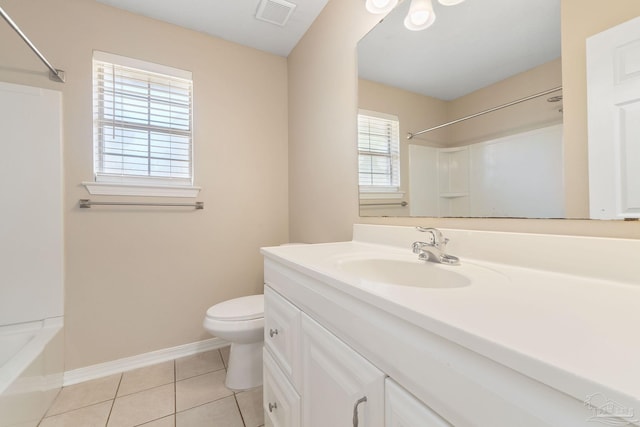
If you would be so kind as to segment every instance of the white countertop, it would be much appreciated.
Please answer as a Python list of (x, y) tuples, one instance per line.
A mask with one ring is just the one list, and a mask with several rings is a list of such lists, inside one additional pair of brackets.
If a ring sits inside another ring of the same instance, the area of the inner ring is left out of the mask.
[(446, 289), (419, 288), (384, 284), (360, 279), (338, 269), (337, 264), (340, 259), (364, 257), (415, 257), (408, 248), (404, 248), (353, 241), (334, 243), (264, 248), (262, 252), (267, 257), (328, 284), (386, 311), (581, 400), (595, 393), (603, 393), (613, 400), (640, 413), (640, 287), (633, 284), (503, 264), (461, 257), (461, 266), (436, 265), (440, 268), (463, 271), (484, 277), (468, 286)]

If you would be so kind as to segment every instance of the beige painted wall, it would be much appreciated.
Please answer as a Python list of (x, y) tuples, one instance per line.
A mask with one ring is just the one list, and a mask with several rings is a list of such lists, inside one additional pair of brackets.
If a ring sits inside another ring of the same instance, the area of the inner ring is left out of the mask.
[[(208, 306), (232, 297), (262, 292), (262, 260), (258, 247), (288, 242), (287, 151), (287, 78), (286, 59), (101, 5), (93, 0), (4, 0), (1, 5), (56, 67), (66, 70), (67, 84), (49, 82), (46, 69), (9, 27), (0, 22), (0, 80), (61, 90), (64, 104), (64, 198), (66, 315), (66, 370), (73, 369), (211, 337), (200, 326)], [(166, 208), (117, 208), (99, 207), (80, 211), (77, 199), (89, 197), (81, 182), (92, 180), (92, 92), (91, 61), (93, 49), (129, 56), (193, 71), (194, 103), (195, 184), (203, 188), (197, 199), (206, 203), (203, 211)]]
[[(289, 57), (288, 63), (289, 85), (289, 149), (290, 185), (290, 235), (292, 240), (316, 242), (332, 240), (350, 240), (353, 222), (406, 225), (428, 225), (441, 227), (541, 233), (640, 238), (640, 222), (573, 220), (450, 219), (418, 218), (380, 218), (358, 217), (357, 173), (355, 135), (355, 121), (357, 74), (355, 60), (355, 47), (360, 36), (375, 25), (377, 18), (365, 12), (360, 0), (332, 0)], [(567, 181), (583, 182), (587, 180), (586, 91), (585, 64), (585, 37), (640, 14), (640, 3), (635, 0), (617, 0), (614, 7), (603, 7), (600, 0), (562, 0), (562, 61), (564, 96), (565, 155), (569, 160), (566, 173)], [(587, 194), (578, 191), (570, 195), (568, 216), (578, 216), (585, 212)]]
[[(559, 95), (563, 93), (559, 91), (552, 94), (534, 99), (472, 119), (464, 121), (449, 127), (449, 145), (456, 146), (466, 145), (485, 140), (525, 131), (562, 122), (562, 114), (557, 110), (561, 104), (549, 103), (546, 99), (554, 95)], [(453, 120), (557, 87), (562, 86), (562, 77), (561, 60), (558, 58), (478, 90), (447, 103), (447, 109), (448, 120)]]
[(350, 239), (352, 225), (358, 219), (358, 192), (356, 139), (357, 93), (356, 42), (381, 18), (367, 13), (361, 0), (331, 0), (288, 58), (289, 122), (289, 177), (290, 235), (292, 241), (305, 242), (324, 242)]

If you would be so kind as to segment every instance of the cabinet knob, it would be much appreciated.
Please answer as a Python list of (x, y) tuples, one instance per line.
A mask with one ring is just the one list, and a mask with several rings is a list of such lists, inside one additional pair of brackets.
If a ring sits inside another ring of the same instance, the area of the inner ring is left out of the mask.
[(273, 410), (277, 409), (277, 403), (275, 402), (272, 404), (270, 401), (268, 404), (268, 408), (270, 413), (274, 411)]
[(362, 403), (366, 402), (368, 397), (364, 396), (363, 397), (357, 400), (354, 405), (353, 410), (353, 427), (358, 427), (359, 422), (358, 415), (358, 406)]
[(278, 330), (276, 329), (270, 329), (269, 332), (270, 337), (272, 338), (276, 335), (278, 335)]

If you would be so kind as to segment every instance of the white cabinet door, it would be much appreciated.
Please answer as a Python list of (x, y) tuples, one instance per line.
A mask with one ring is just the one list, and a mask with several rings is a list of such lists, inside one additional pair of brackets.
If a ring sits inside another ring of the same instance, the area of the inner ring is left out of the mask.
[(300, 427), (300, 397), (279, 368), (270, 353), (270, 351), (265, 348), (263, 352), (263, 361), (264, 365), (263, 374), (263, 401), (265, 417), (265, 425), (275, 427)]
[(303, 398), (302, 425), (306, 427), (382, 427), (384, 422), (384, 374), (369, 362), (320, 325), (303, 313), (301, 318), (302, 332), (301, 344), (302, 360), (302, 393)]
[(451, 427), (451, 425), (391, 379), (387, 378), (385, 386), (385, 427)]
[(300, 332), (300, 310), (275, 291), (269, 287), (265, 286), (264, 296), (265, 300), (265, 324), (264, 333), (265, 347), (270, 350), (275, 360), (289, 379), (299, 389), (300, 382), (298, 364), (299, 360), (298, 351), (299, 345), (298, 341)]
[(587, 39), (587, 62), (589, 153), (589, 180), (590, 212), (591, 218), (604, 219), (640, 218), (640, 16)]

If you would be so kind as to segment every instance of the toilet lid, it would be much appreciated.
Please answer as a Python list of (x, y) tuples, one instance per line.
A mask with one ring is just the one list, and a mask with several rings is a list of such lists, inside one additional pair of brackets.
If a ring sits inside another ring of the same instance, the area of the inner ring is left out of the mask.
[(226, 320), (230, 321), (239, 320), (248, 320), (260, 318), (264, 316), (264, 295), (260, 294), (261, 295), (254, 295), (232, 299), (215, 305), (209, 308), (206, 313), (207, 317), (219, 320)]

